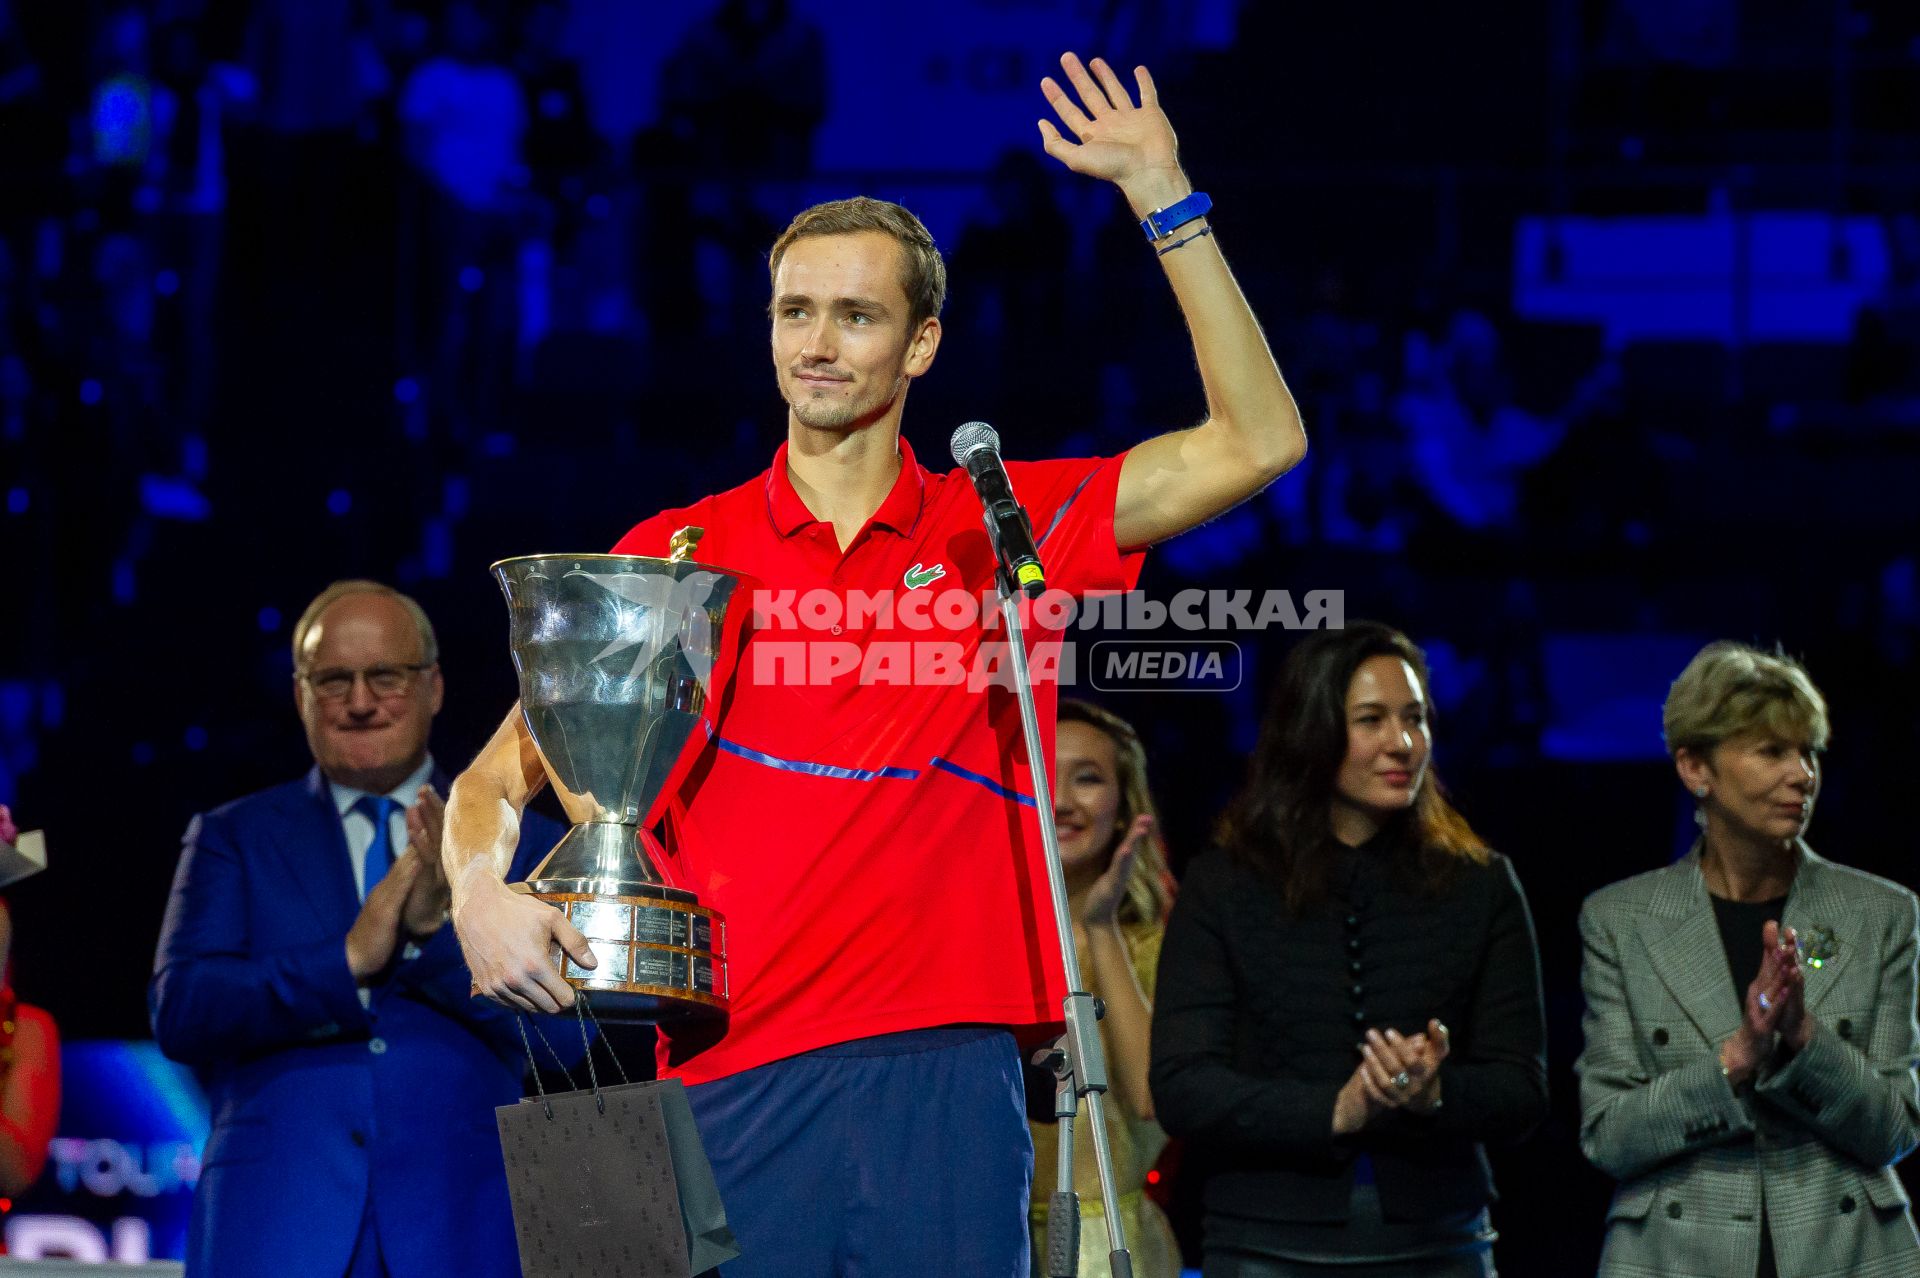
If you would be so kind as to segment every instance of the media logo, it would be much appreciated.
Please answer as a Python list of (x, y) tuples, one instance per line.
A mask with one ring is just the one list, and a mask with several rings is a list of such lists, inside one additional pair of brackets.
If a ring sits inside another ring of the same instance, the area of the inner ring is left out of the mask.
[(1084, 674), (1095, 690), (1110, 692), (1171, 691), (1190, 692), (1226, 692), (1239, 688), (1244, 672), (1243, 655), (1236, 641), (1167, 638), (1135, 640), (1102, 640), (1093, 644)]

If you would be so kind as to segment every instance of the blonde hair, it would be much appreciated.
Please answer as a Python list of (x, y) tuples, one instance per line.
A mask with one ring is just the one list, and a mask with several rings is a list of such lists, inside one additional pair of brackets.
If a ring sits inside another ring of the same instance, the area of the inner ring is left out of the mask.
[(1701, 649), (1672, 684), (1663, 709), (1663, 732), (1670, 755), (1684, 749), (1701, 756), (1731, 737), (1753, 730), (1824, 750), (1829, 738), (1830, 727), (1826, 702), (1802, 665), (1779, 648), (1770, 653), (1736, 641), (1716, 641)]
[(901, 282), (910, 305), (909, 326), (940, 314), (946, 293), (946, 267), (930, 233), (917, 216), (899, 204), (862, 196), (816, 204), (798, 214), (774, 243), (769, 254), (769, 275), (774, 278), (786, 251), (798, 238), (877, 231), (890, 235), (902, 248), (903, 273)]
[(1167, 864), (1159, 816), (1148, 782), (1146, 754), (1140, 738), (1130, 723), (1105, 708), (1081, 700), (1064, 697), (1059, 704), (1058, 723), (1080, 722), (1101, 731), (1113, 742), (1121, 797), (1117, 822), (1123, 833), (1142, 814), (1153, 817), (1153, 829), (1134, 858), (1119, 916), (1122, 923), (1164, 925), (1173, 903), (1174, 885)]
[(370, 579), (347, 579), (334, 582), (312, 600), (297, 621), (292, 634), (292, 656), (295, 670), (302, 668), (305, 642), (312, 628), (331, 605), (346, 597), (357, 595), (379, 595), (394, 599), (406, 610), (415, 625), (421, 644), (421, 663), (429, 665), (437, 663), (439, 654), (436, 634), (430, 620), (422, 607), (411, 597), (386, 584)]

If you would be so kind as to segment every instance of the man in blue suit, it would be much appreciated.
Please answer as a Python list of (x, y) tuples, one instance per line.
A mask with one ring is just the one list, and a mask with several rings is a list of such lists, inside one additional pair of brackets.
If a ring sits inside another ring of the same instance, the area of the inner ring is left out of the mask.
[[(520, 1272), (493, 1109), (521, 1096), (523, 1051), (510, 1014), (470, 995), (470, 976), (446, 917), (448, 894), (438, 852), (446, 779), (428, 754), (428, 733), (444, 692), (433, 628), (415, 601), (375, 581), (345, 581), (328, 588), (308, 608), (294, 630), (295, 696), (316, 766), (305, 778), (248, 796), (195, 818), (188, 828), (159, 944), (149, 1001), (155, 1036), (166, 1055), (197, 1067), (214, 1109), (189, 1235), (187, 1271), (198, 1278), (436, 1278), (507, 1278)], [(555, 822), (524, 825), (514, 873), (521, 877), (561, 836)]]

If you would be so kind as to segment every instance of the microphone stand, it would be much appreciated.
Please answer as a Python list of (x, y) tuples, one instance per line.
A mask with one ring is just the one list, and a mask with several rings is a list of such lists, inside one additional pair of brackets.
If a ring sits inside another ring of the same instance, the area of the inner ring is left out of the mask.
[(1113, 1278), (1132, 1278), (1131, 1260), (1120, 1215), (1104, 1109), (1108, 1081), (1103, 1043), (1097, 1023), (1105, 1009), (1083, 986), (1057, 833), (1047, 805), (1052, 795), (1049, 764), (1042, 752), (1042, 740), (1018, 604), (1020, 594), (990, 517), (986, 522), (1000, 568), (996, 577), (1027, 749), (1028, 769), (1036, 805), (1068, 993), (1063, 1002), (1065, 1035), (1035, 1061), (1050, 1068), (1057, 1081), (1055, 1110), (1058, 1141), (1058, 1176), (1047, 1214), (1047, 1278), (1076, 1278), (1079, 1266), (1080, 1201), (1074, 1187), (1074, 1125), (1081, 1102), (1086, 1103), (1110, 1244), (1109, 1259)]

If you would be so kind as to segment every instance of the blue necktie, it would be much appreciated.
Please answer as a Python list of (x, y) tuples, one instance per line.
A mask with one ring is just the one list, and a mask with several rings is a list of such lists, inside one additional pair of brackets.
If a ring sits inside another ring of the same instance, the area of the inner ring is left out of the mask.
[(394, 859), (391, 837), (391, 818), (400, 808), (398, 802), (387, 796), (364, 795), (352, 806), (373, 821), (373, 838), (366, 852), (363, 875), (364, 889), (362, 895), (364, 900), (390, 868)]

